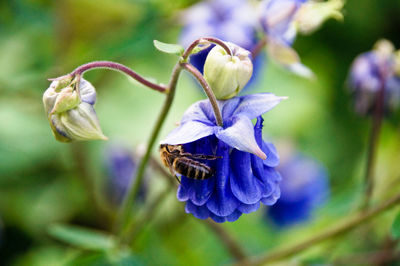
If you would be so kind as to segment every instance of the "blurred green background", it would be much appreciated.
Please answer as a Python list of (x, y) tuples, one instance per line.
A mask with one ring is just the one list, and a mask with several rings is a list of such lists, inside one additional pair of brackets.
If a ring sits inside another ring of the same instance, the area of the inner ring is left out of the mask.
[[(1, 0), (0, 8), (0, 265), (83, 265), (131, 264), (158, 265), (207, 265), (224, 264), (233, 260), (215, 236), (203, 223), (184, 213), (182, 206), (175, 198), (175, 188), (162, 203), (163, 208), (137, 237), (132, 252), (103, 253), (78, 250), (52, 238), (48, 233), (50, 225), (56, 223), (68, 223), (103, 230), (109, 229), (107, 220), (99, 210), (107, 202), (104, 160), (105, 142), (65, 144), (56, 142), (51, 132), (42, 105), (42, 94), (49, 85), (47, 79), (63, 75), (80, 65), (93, 60), (110, 60), (126, 64), (147, 77), (153, 77), (162, 82), (167, 82), (176, 58), (159, 52), (151, 45), (154, 39), (173, 43), (177, 41), (181, 27), (177, 21), (178, 12), (197, 1), (181, 0), (168, 1), (160, 0), (57, 0)], [(274, 93), (290, 98), (264, 116), (266, 137), (279, 143), (290, 141), (301, 151), (316, 158), (328, 168), (332, 187), (331, 200), (315, 216), (315, 220), (286, 231), (279, 231), (263, 218), (263, 210), (242, 217), (236, 222), (223, 225), (252, 255), (292, 243), (332, 224), (354, 210), (360, 197), (362, 176), (364, 171), (370, 124), (368, 119), (357, 116), (352, 110), (351, 99), (345, 84), (350, 63), (360, 53), (370, 50), (377, 39), (387, 38), (400, 48), (400, 0), (348, 0), (344, 10), (345, 22), (329, 21), (317, 32), (310, 36), (299, 36), (294, 45), (302, 59), (317, 75), (317, 81), (308, 81), (294, 76), (269, 62), (253, 91)], [(162, 104), (164, 96), (141, 86), (112, 71), (97, 70), (84, 75), (97, 88), (98, 98), (96, 109), (103, 131), (111, 141), (121, 143), (129, 147), (139, 147), (146, 142)], [(295, 260), (307, 264), (317, 261), (326, 262), (338, 260), (357, 253), (379, 250), (387, 238), (394, 212), (389, 212), (365, 227), (303, 253)], [(386, 198), (399, 190), (400, 164), (400, 152), (399, 121), (393, 117), (384, 122), (380, 142), (376, 171), (378, 183), (374, 201)], [(180, 80), (173, 108), (160, 135), (165, 136), (174, 126), (188, 106), (205, 97), (198, 89), (186, 72)], [(150, 172), (148, 182), (151, 188), (149, 198), (155, 197), (166, 184), (157, 172)]]

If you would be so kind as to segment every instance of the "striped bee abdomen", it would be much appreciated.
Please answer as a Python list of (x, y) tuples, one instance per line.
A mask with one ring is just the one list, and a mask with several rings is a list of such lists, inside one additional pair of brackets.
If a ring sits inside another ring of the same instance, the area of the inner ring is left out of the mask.
[(214, 175), (214, 172), (212, 168), (203, 163), (184, 157), (183, 157), (174, 158), (172, 165), (172, 168), (178, 173), (189, 178), (200, 180), (208, 179)]

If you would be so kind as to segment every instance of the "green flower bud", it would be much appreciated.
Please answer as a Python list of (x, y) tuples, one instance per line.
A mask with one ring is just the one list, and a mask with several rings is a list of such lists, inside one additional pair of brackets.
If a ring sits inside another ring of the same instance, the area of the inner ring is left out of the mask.
[(234, 97), (240, 92), (250, 79), (252, 74), (253, 68), (252, 62), (250, 58), (251, 53), (248, 51), (232, 43), (226, 42), (226, 43), (233, 53), (233, 56), (229, 55), (222, 47), (216, 46), (210, 51), (206, 59), (204, 67), (204, 76), (214, 93), (217, 99), (224, 100)]
[(80, 79), (79, 88), (76, 88), (77, 79), (73, 79), (70, 75), (54, 80), (44, 94), (43, 99), (44, 107), (48, 117), (53, 134), (58, 141), (65, 142), (70, 142), (76, 140), (91, 140), (100, 139), (104, 140), (108, 139), (102, 133), (97, 116), (93, 107), (96, 100), (96, 94), (95, 89), (92, 84), (82, 78)]

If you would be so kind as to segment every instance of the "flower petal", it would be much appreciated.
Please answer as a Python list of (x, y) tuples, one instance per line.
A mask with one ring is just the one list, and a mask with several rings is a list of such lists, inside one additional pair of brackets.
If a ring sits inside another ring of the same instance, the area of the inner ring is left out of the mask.
[(199, 219), (207, 219), (210, 215), (210, 213), (206, 206), (197, 206), (194, 204), (189, 200), (190, 201), (187, 201), (185, 208), (186, 213), (192, 213), (194, 217), (198, 218)]
[(271, 93), (261, 93), (255, 94), (247, 95), (240, 97), (240, 102), (233, 113), (234, 116), (242, 115), (248, 117), (249, 119), (253, 119), (267, 112), (276, 106), (282, 100), (286, 99), (286, 97), (279, 97)]
[(264, 205), (270, 206), (276, 203), (277, 201), (280, 197), (280, 190), (279, 185), (276, 185), (276, 188), (273, 194), (268, 197), (262, 198), (261, 201)]
[(195, 121), (188, 121), (182, 124), (169, 133), (167, 136), (160, 144), (166, 144), (175, 145), (189, 143), (213, 134), (214, 134), (215, 128), (214, 126), (205, 124), (201, 122)]
[(258, 203), (250, 204), (243, 204), (245, 203), (240, 204), (238, 208), (237, 208), (240, 212), (248, 214), (249, 213), (254, 212), (258, 210), (260, 206), (260, 202), (256, 202)]
[(275, 147), (272, 143), (266, 142), (263, 141), (262, 147), (262, 151), (266, 154), (267, 158), (267, 159), (263, 161), (264, 165), (271, 167), (275, 167), (279, 165), (279, 160), (280, 162), (279, 156)]
[(187, 122), (188, 121), (195, 121), (205, 123), (203, 124), (215, 125), (215, 119), (214, 115), (213, 110), (209, 101), (210, 100), (203, 100), (197, 102), (193, 104), (187, 109), (183, 115), (181, 120), (181, 124), (183, 124)]
[(242, 214), (242, 212), (238, 210), (236, 210), (236, 211), (226, 217), (226, 220), (230, 222), (233, 222), (237, 220)]
[(248, 153), (239, 151), (234, 149), (231, 153), (231, 170), (232, 168), (231, 177), (231, 186), (232, 192), (238, 200), (244, 203), (249, 204), (253, 204), (259, 201), (262, 197), (262, 192), (263, 186), (259, 180), (252, 174), (250, 158), (250, 154)]
[(230, 146), (241, 151), (248, 152), (256, 155), (265, 160), (266, 156), (257, 144), (254, 136), (254, 132), (253, 125), (251, 121), (248, 117), (244, 116), (237, 116), (233, 118), (233, 125), (225, 129), (218, 127), (215, 134), (217, 138), (221, 140)]
[(232, 193), (230, 186), (229, 180), (230, 174), (229, 175), (230, 169), (229, 150), (230, 150), (229, 146), (224, 143), (220, 141), (218, 145), (218, 150), (217, 155), (224, 158), (217, 160), (217, 164), (216, 168), (217, 172), (216, 176), (215, 176), (210, 179), (216, 179), (216, 184), (215, 189), (211, 197), (207, 202), (207, 208), (213, 213), (219, 216), (226, 216), (232, 214), (235, 210), (239, 204), (239, 202)]

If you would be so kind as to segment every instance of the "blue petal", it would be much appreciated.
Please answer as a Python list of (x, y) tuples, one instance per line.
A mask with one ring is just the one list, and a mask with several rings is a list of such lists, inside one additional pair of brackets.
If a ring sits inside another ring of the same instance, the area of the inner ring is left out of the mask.
[(226, 219), (227, 221), (232, 222), (236, 221), (242, 214), (242, 212), (238, 210), (236, 210), (236, 211), (232, 213), (233, 214), (227, 216)]
[(264, 165), (271, 167), (275, 167), (279, 165), (279, 160), (280, 162), (279, 156), (275, 147), (272, 143), (267, 142), (263, 142), (262, 147), (262, 151), (266, 154), (267, 158), (267, 159), (263, 161)]
[(210, 213), (210, 218), (212, 218), (215, 222), (220, 223), (222, 223), (226, 221), (226, 217), (223, 217), (216, 215), (211, 212)]
[[(263, 160), (259, 158), (254, 155), (251, 155), (251, 162), (253, 174), (261, 180), (262, 180), (262, 176), (264, 172)], [(254, 128), (255, 139), (259, 147), (262, 147), (263, 143), (262, 136), (262, 129), (263, 117), (259, 116), (255, 125)], [(269, 159), (267, 154), (267, 160)]]
[(187, 122), (188, 121), (195, 121), (210, 125), (215, 125), (215, 119), (214, 115), (213, 110), (209, 101), (210, 100), (203, 100), (195, 103), (190, 106), (183, 115), (181, 120), (181, 124), (183, 124)]
[(276, 184), (276, 187), (274, 193), (268, 197), (262, 198), (261, 201), (264, 205), (270, 206), (276, 203), (277, 201), (280, 197), (280, 189), (278, 184)]
[(206, 219), (210, 216), (210, 212), (208, 210), (205, 206), (198, 206), (194, 205), (190, 200), (188, 201), (187, 202), (185, 208), (186, 213), (192, 213), (194, 217), (198, 218), (199, 219)]
[(168, 144), (172, 145), (183, 144), (196, 141), (197, 140), (213, 134), (214, 134), (214, 126), (205, 124), (201, 122), (195, 121), (188, 121), (182, 124), (169, 133), (168, 136), (159, 144)]
[(253, 119), (267, 112), (273, 108), (281, 101), (287, 97), (278, 97), (273, 94), (269, 93), (260, 93), (256, 94), (247, 95), (240, 97), (240, 102), (233, 114), (234, 116), (243, 115), (249, 118), (249, 119)]
[(189, 200), (189, 191), (188, 179), (186, 178), (181, 178), (181, 183), (179, 187), (178, 186), (177, 194), (177, 198), (178, 200), (183, 202)]
[(243, 204), (245, 203), (240, 204), (238, 208), (237, 208), (240, 212), (248, 214), (249, 213), (254, 212), (258, 210), (260, 206), (260, 202), (256, 202), (258, 203), (250, 204)]
[(268, 197), (275, 192), (277, 186), (279, 186), (279, 182), (281, 181), (281, 176), (278, 171), (277, 171), (273, 168), (265, 166), (264, 167), (263, 175), (260, 178), (264, 186), (263, 189), (263, 197)]
[(215, 186), (215, 180), (214, 178), (210, 178), (206, 180), (198, 180), (190, 179), (184, 176), (182, 176), (181, 180), (186, 184), (185, 187), (187, 189), (189, 198), (193, 203), (194, 204), (198, 206), (204, 205), (209, 199), (212, 194), (213, 189)]
[(231, 186), (232, 192), (238, 200), (244, 203), (249, 204), (253, 204), (259, 201), (262, 196), (263, 184), (252, 174), (250, 158), (250, 154), (248, 153), (239, 151), (234, 149), (231, 153), (231, 166), (232, 170), (231, 177)]
[(217, 155), (224, 157), (218, 160), (216, 168), (217, 172), (216, 176), (210, 179), (216, 179), (216, 184), (215, 189), (212, 195), (207, 203), (207, 208), (213, 213), (219, 216), (226, 216), (232, 214), (240, 203), (238, 201), (232, 193), (230, 186), (229, 179), (230, 173), (229, 148), (224, 142), (219, 142), (218, 147), (218, 151)]
[(254, 136), (254, 132), (253, 125), (250, 119), (244, 116), (237, 116), (233, 118), (233, 125), (225, 129), (218, 127), (215, 134), (217, 138), (221, 140), (230, 146), (241, 151), (255, 154), (261, 158), (265, 159), (266, 155), (262, 151), (259, 146), (258, 146)]

